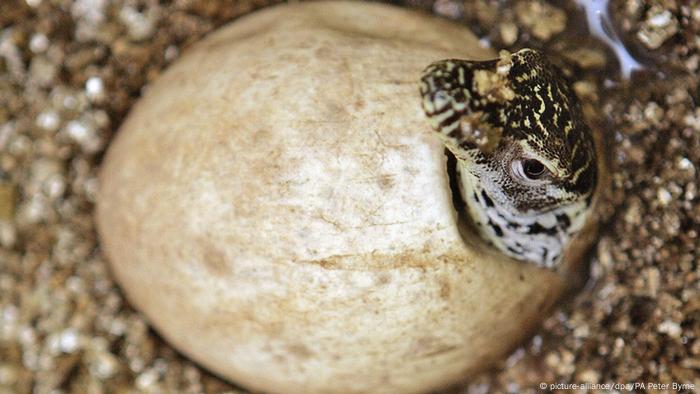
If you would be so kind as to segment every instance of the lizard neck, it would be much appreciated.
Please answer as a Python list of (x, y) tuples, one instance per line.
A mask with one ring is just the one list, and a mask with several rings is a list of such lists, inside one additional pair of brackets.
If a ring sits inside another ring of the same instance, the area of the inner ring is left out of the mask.
[(470, 171), (466, 162), (459, 160), (457, 167), (457, 173), (459, 180), (460, 192), (466, 205), (466, 210), (481, 236), (505, 254), (516, 259), (532, 262), (542, 267), (555, 268), (565, 248), (571, 239), (583, 226), (586, 218), (587, 204), (584, 199), (543, 212), (522, 213), (498, 203), (497, 199), (489, 195), (477, 176)]

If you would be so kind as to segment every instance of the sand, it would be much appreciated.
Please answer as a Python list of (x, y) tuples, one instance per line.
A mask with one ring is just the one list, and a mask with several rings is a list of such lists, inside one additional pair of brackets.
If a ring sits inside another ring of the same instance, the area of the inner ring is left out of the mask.
[[(131, 106), (152, 80), (186, 48), (206, 33), (250, 11), (269, 5), (271, 1), (240, 1), (176, 0), (161, 4), (154, 0), (1, 0), (0, 5), (0, 393), (243, 392), (189, 362), (159, 338), (127, 303), (110, 275), (96, 237), (92, 214), (99, 166), (104, 151)], [(590, 119), (606, 131), (613, 183), (602, 214), (606, 223), (590, 259), (590, 277), (542, 325), (535, 336), (494, 370), (450, 392), (536, 392), (541, 384), (570, 393), (573, 384), (645, 384), (644, 389), (661, 392), (691, 391), (700, 388), (700, 167), (700, 91), (697, 77), (700, 58), (700, 7), (699, 1), (616, 1), (612, 19), (627, 47), (646, 69), (629, 80), (622, 79), (614, 52), (586, 33), (585, 18), (573, 2), (412, 0), (393, 2), (441, 15), (471, 27), (489, 46), (514, 50), (526, 46), (544, 49), (569, 75)], [(620, 386), (621, 392), (642, 387)]]

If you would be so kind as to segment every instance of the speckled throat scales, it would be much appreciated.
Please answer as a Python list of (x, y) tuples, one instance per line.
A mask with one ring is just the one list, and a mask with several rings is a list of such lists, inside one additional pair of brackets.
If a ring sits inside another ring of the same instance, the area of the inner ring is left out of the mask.
[(538, 51), (524, 49), (512, 55), (504, 51), (498, 59), (487, 61), (445, 60), (430, 65), (424, 72), (420, 86), (424, 110), (432, 126), (458, 160), (457, 171), (461, 193), (468, 212), (481, 235), (503, 252), (515, 258), (551, 268), (556, 266), (570, 239), (583, 227), (596, 183), (596, 157), (590, 129), (583, 120), (579, 104), (558, 70)]

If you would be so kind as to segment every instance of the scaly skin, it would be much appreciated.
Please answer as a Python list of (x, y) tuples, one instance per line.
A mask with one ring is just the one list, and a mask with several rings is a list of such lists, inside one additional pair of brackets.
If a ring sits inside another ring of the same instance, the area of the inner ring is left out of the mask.
[(597, 175), (596, 155), (590, 128), (584, 122), (577, 99), (557, 69), (539, 52), (527, 48), (514, 54), (503, 52), (500, 59), (489, 61), (444, 60), (433, 64), (424, 71), (421, 87), (424, 110), (432, 126), (458, 161), (457, 170), (461, 194), (469, 214), (482, 237), (509, 256), (549, 268), (556, 268), (568, 243), (582, 227), (589, 212)]

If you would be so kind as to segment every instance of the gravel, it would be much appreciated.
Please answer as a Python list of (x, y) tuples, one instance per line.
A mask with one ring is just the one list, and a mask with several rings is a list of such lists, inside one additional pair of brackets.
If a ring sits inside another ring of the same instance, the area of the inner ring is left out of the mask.
[[(100, 160), (114, 133), (143, 89), (191, 43), (230, 20), (271, 3), (267, 1), (151, 0), (3, 0), (0, 4), (0, 393), (202, 392), (217, 393), (241, 391), (194, 365), (161, 340), (128, 304), (111, 277), (97, 242), (92, 215)], [(569, 297), (528, 341), (494, 370), (451, 392), (536, 392), (542, 383), (669, 383), (659, 392), (676, 392), (671, 383), (700, 386), (700, 121), (698, 69), (700, 58), (700, 3), (696, 1), (613, 1), (611, 17), (624, 43), (647, 68), (629, 81), (620, 78), (614, 52), (586, 33), (583, 16), (574, 2), (410, 0), (394, 2), (451, 18), (471, 27), (485, 44), (513, 51), (526, 45), (545, 50), (566, 72), (583, 101), (586, 115), (605, 130), (613, 183), (605, 198), (603, 232), (590, 260), (590, 278), (581, 291)], [(689, 385), (679, 391), (693, 392)]]

